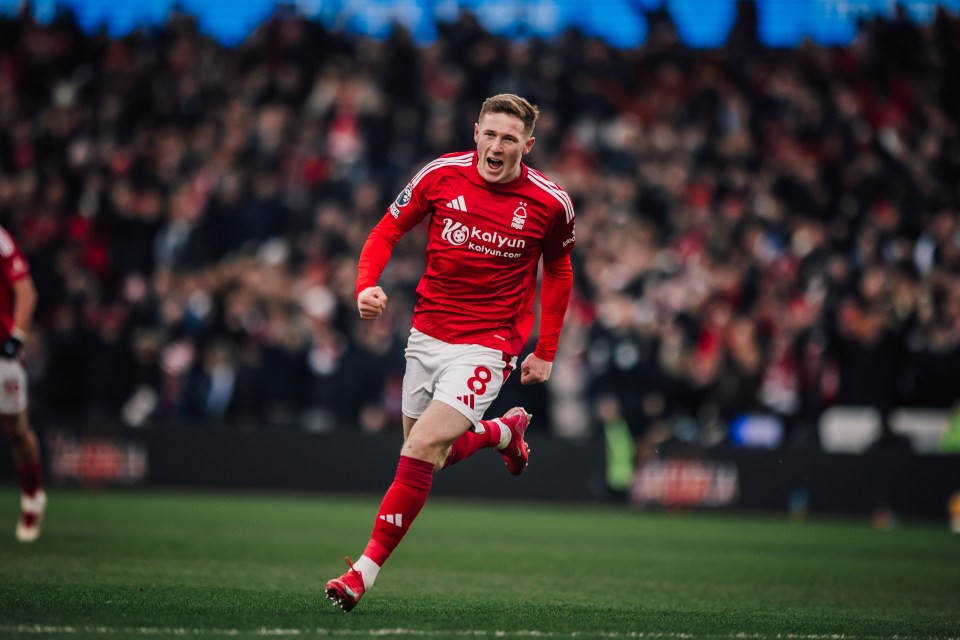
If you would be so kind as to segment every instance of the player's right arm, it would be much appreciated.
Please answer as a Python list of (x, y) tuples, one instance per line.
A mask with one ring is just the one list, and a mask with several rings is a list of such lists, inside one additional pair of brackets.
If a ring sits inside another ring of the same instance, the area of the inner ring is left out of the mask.
[(386, 309), (388, 298), (380, 286), (372, 286), (364, 289), (358, 293), (357, 298), (358, 311), (362, 319), (374, 319), (379, 318)]
[(377, 283), (389, 259), (396, 244), (404, 232), (394, 224), (392, 216), (388, 213), (372, 230), (362, 249), (358, 264), (358, 275), (356, 285), (357, 304), (360, 317), (367, 320), (379, 318), (386, 308), (387, 296)]
[(359, 314), (362, 319), (375, 319), (380, 317), (386, 308), (388, 297), (377, 283), (398, 241), (424, 218), (430, 210), (429, 202), (424, 196), (427, 182), (416, 179), (409, 183), (390, 206), (387, 212), (370, 233), (361, 251), (358, 263), (358, 272), (356, 284), (356, 297)]

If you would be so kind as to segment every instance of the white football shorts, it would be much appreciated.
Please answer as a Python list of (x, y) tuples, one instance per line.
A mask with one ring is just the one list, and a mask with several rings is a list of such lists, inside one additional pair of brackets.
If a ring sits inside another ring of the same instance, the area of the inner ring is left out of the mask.
[(403, 381), (402, 412), (408, 417), (418, 420), (432, 400), (439, 400), (459, 411), (477, 427), (485, 412), (496, 398), (508, 375), (515, 368), (517, 357), (492, 348), (469, 344), (452, 344), (430, 337), (412, 328), (406, 348), (406, 369)]
[(27, 408), (27, 376), (23, 366), (19, 360), (0, 358), (0, 415), (14, 415), (24, 412)]

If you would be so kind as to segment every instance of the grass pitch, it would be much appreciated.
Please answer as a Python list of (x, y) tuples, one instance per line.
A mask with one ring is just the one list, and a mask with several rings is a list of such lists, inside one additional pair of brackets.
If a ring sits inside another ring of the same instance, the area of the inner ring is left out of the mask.
[(53, 491), (43, 537), (30, 546), (12, 539), (18, 495), (9, 487), (0, 491), (0, 514), (6, 513), (10, 531), (0, 537), (0, 638), (247, 638), (284, 637), (692, 638), (960, 640), (960, 536), (948, 533), (946, 525), (906, 524), (891, 531), (876, 531), (868, 521), (811, 521), (791, 524), (783, 516), (679, 515), (600, 508), (468, 502), (432, 499), (357, 610), (345, 615), (323, 598), (324, 581), (345, 571), (343, 555), (359, 556), (368, 536), (380, 497)]

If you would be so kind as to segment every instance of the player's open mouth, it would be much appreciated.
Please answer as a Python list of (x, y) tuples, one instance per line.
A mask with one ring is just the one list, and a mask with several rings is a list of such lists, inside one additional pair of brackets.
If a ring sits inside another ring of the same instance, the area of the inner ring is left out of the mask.
[(492, 158), (487, 158), (486, 162), (490, 169), (495, 171), (500, 169), (503, 165), (503, 161), (498, 159)]

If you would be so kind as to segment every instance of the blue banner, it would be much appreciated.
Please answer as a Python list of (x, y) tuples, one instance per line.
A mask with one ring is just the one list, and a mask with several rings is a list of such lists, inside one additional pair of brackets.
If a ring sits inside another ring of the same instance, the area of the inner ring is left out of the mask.
[[(89, 32), (104, 28), (111, 36), (121, 37), (139, 28), (149, 29), (162, 25), (175, 7), (196, 17), (201, 30), (229, 47), (240, 43), (281, 4), (331, 28), (378, 38), (387, 37), (397, 23), (409, 29), (417, 41), (426, 44), (436, 39), (436, 23), (455, 19), (463, 11), (471, 11), (490, 32), (509, 38), (552, 37), (571, 27), (601, 38), (619, 48), (631, 49), (643, 44), (647, 37), (649, 12), (665, 9), (670, 15), (683, 42), (693, 48), (716, 48), (724, 44), (736, 19), (738, 0), (507, 0), (283, 0), (95, 0), (0, 0), (0, 16), (16, 17), (28, 4), (39, 22), (51, 22), (61, 9), (73, 10), (82, 29)], [(758, 39), (770, 47), (794, 47), (806, 38), (823, 45), (847, 45), (854, 37), (859, 20), (875, 16), (892, 17), (897, 5), (903, 6), (910, 18), (921, 23), (930, 22), (941, 7), (955, 13), (960, 12), (960, 0), (906, 0), (896, 3), (885, 0), (755, 0)]]

